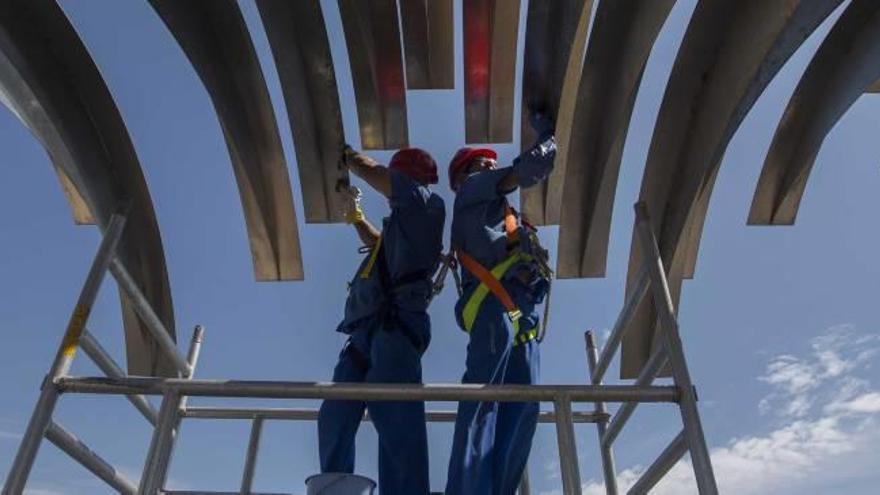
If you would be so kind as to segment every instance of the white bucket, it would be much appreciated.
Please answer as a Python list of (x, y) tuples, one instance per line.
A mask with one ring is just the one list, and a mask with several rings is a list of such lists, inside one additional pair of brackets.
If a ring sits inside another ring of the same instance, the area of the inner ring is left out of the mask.
[(313, 475), (306, 479), (307, 495), (373, 495), (376, 485), (374, 481), (363, 476), (353, 474), (341, 473), (321, 473), (323, 474)]

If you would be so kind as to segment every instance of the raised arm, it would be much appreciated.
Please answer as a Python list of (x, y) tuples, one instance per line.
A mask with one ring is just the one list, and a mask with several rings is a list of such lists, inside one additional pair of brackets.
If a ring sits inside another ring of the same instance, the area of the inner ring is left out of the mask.
[(348, 190), (343, 193), (347, 196), (345, 203), (345, 209), (344, 213), (346, 222), (354, 226), (359, 237), (365, 246), (372, 247), (377, 243), (381, 234), (366, 218), (360, 205), (361, 191), (356, 187), (350, 186)]
[(347, 144), (346, 144), (343, 150), (343, 159), (349, 170), (381, 194), (390, 199), (392, 194), (392, 187), (390, 170), (369, 157), (357, 151)]
[(515, 159), (509, 173), (498, 184), (499, 191), (505, 194), (512, 192), (519, 187), (529, 187), (547, 178), (552, 170), (556, 153), (556, 146), (553, 123), (544, 113), (532, 113), (529, 119), (530, 123), (537, 133), (539, 137), (535, 144)]
[(353, 223), (359, 237), (364, 245), (371, 248), (375, 246), (379, 239), (380, 233), (365, 217), (359, 221)]

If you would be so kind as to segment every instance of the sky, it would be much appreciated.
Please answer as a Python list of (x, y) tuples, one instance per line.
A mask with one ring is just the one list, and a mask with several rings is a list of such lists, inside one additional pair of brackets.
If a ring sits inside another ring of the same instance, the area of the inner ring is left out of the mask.
[[(870, 494), (880, 482), (880, 459), (874, 447), (880, 439), (880, 314), (876, 310), (880, 279), (875, 211), (880, 210), (880, 141), (872, 137), (880, 124), (880, 96), (864, 95), (829, 134), (818, 156), (795, 227), (747, 227), (745, 223), (757, 179), (777, 123), (805, 67), (840, 9), (797, 50), (754, 106), (727, 149), (712, 198), (694, 281), (685, 282), (680, 310), (681, 332), (721, 492), (743, 494)], [(278, 78), (257, 10), (251, 0), (240, 2), (267, 80), (290, 172), (306, 270), (305, 282), (255, 283), (244, 222), (227, 149), (207, 92), (175, 41), (145, 1), (65, 0), (61, 5), (97, 63), (127, 125), (154, 201), (164, 244), (180, 342), (185, 343), (196, 323), (208, 329), (196, 376), (203, 378), (329, 380), (344, 337), (334, 331), (342, 312), (346, 282), (359, 262), (357, 234), (345, 225), (305, 225), (292, 141)], [(5, 477), (99, 240), (97, 228), (75, 226), (44, 149), (5, 108), (0, 120), (0, 302), (0, 472)], [(656, 117), (668, 76), (695, 1), (679, 0), (667, 21), (649, 59), (629, 130), (613, 215), (607, 275), (604, 279), (564, 280), (555, 284), (550, 329), (542, 348), (542, 383), (586, 383), (583, 331), (591, 328), (604, 337), (621, 309), (635, 203)], [(121, 397), (64, 396), (55, 414), (57, 420), (131, 478), (138, 478), (152, 434), (147, 422)], [(169, 488), (231, 491), (239, 488), (249, 429), (247, 421), (185, 421), (169, 472)], [(315, 423), (270, 422), (265, 425), (254, 490), (304, 493), (303, 479), (318, 471)], [(432, 152), (441, 165), (464, 143), (460, 21), (456, 33), (456, 90), (408, 92), (410, 143)], [(682, 427), (675, 407), (668, 405), (641, 406), (614, 446), (622, 489), (632, 483)], [(467, 338), (452, 321), (453, 292), (449, 287), (431, 306), (433, 340), (423, 360), (425, 381), (447, 383), (461, 379)], [(27, 493), (37, 495), (111, 493), (101, 482), (50, 444), (42, 445)], [(322, 0), (340, 92), (346, 138), (359, 145), (354, 96), (336, 2)], [(555, 431), (547, 424), (537, 429), (529, 469), (533, 493), (561, 493)], [(125, 362), (117, 292), (108, 278), (87, 326), (119, 362)], [(594, 425), (576, 426), (582, 480), (586, 494), (604, 493)], [(433, 423), (429, 428), (431, 488), (444, 486), (453, 426)], [(657, 488), (657, 493), (695, 493), (692, 471), (686, 457)], [(358, 472), (375, 478), (376, 436), (367, 423), (358, 436)], [(192, 400), (191, 405), (317, 406), (316, 401)], [(374, 192), (366, 192), (366, 215), (378, 221), (388, 207)], [(503, 163), (515, 158), (520, 142), (497, 144)], [(74, 375), (101, 375), (87, 358), (74, 363)], [(557, 228), (542, 229), (546, 245), (555, 247)], [(452, 194), (443, 182), (436, 188), (451, 206)], [(518, 51), (522, 52), (525, 6), (523, 1)], [(375, 152), (370, 155), (386, 161), (392, 152)], [(447, 403), (429, 405), (433, 410), (454, 408)]]

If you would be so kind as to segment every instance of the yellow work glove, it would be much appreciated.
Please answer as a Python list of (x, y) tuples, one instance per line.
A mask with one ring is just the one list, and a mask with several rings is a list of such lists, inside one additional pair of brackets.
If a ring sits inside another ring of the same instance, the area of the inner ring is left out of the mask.
[(349, 224), (353, 224), (361, 222), (365, 220), (365, 216), (360, 204), (361, 192), (356, 186), (349, 186), (349, 189), (344, 193), (346, 197), (344, 212), (345, 221)]

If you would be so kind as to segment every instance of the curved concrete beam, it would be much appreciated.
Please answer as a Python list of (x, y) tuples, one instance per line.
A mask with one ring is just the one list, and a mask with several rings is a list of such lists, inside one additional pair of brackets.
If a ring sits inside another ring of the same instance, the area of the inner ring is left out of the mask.
[[(45, 148), (54, 166), (69, 183), (102, 230), (106, 228), (112, 214), (127, 200), (133, 203), (118, 251), (119, 257), (174, 338), (174, 318), (162, 244), (151, 199), (131, 141), (120, 115), (98, 70), (82, 42), (57, 4), (49, 0), (7, 0), (0, 4), (0, 98), (29, 129)], [(126, 295), (120, 291), (125, 329), (129, 373), (134, 375), (177, 376), (174, 366), (163, 357), (146, 327), (140, 321)]]
[(280, 79), (294, 143), (307, 223), (343, 222), (344, 197), (338, 192), (340, 184), (349, 184), (348, 171), (341, 165), (340, 154), (345, 140), (336, 80), (324, 19), (318, 0), (300, 0), (293, 2), (281, 2), (274, 0), (258, 0), (257, 4), (270, 44)]
[(261, 68), (242, 15), (235, 0), (149, 0), (181, 47), (208, 91), (222, 127), (238, 186), (248, 232), (256, 280), (263, 281), (300, 280), (304, 278), (298, 231), (289, 177), (273, 109)]
[(606, 265), (612, 211), (623, 149), (643, 71), (657, 36), (676, 0), (602, 0), (598, 7), (573, 110), (569, 137), (556, 160), (556, 167), (563, 172), (550, 187), (547, 201), (560, 210), (560, 227), (557, 253), (557, 276), (561, 278), (604, 277)]
[(763, 168), (753, 201), (748, 221), (749, 225), (790, 225), (795, 222), (801, 200), (815, 159), (826, 136), (847, 110), (880, 76), (880, 3), (875, 0), (853, 0), (840, 17), (814, 56), (799, 83), (777, 129)]
[[(80, 225), (88, 225), (95, 224), (95, 219), (89, 208), (83, 195), (79, 192), (71, 179), (64, 170), (57, 164), (53, 162), (53, 170), (55, 171), (60, 183), (64, 194), (69, 203), (75, 224)], [(8, 108), (30, 131), (34, 136), (38, 135), (38, 131), (31, 127), (27, 115), (23, 115), (18, 112), (16, 102), (9, 101), (7, 94), (0, 92), (0, 104)]]
[(464, 86), (465, 108), (465, 138), (467, 143), (491, 143), (512, 141), (516, 55), (520, 1), (500, 0), (469, 0), (463, 3), (464, 35)]
[(408, 146), (408, 131), (405, 82), (401, 50), (397, 5), (396, 0), (338, 0), (339, 8), (350, 62), (363, 149), (400, 149)]
[[(566, 0), (557, 2), (529, 2), (526, 25), (521, 110), (521, 149), (528, 149), (538, 138), (528, 122), (529, 112), (535, 108), (547, 113), (559, 126), (570, 119), (560, 118), (561, 100), (566, 80), (580, 78), (593, 2), (589, 0)], [(521, 189), (520, 196), (522, 213), (535, 225), (558, 224), (558, 207), (551, 214), (546, 207), (549, 179), (529, 188)], [(577, 80), (568, 83), (571, 92), (577, 85)], [(557, 175), (559, 171), (555, 170), (551, 176)], [(556, 166), (560, 163), (557, 157)]]
[[(751, 107), (788, 58), (826, 17), (840, 4), (842, 0), (751, 0), (735, 2), (724, 0), (705, 0), (697, 4), (674, 65), (658, 117), (643, 178), (640, 198), (646, 202), (668, 277), (673, 299), (677, 307), (683, 278), (692, 276), (707, 208), (716, 176), (727, 145)], [(633, 378), (648, 359), (652, 348), (654, 316), (652, 306), (647, 300), (639, 309), (623, 342), (621, 368), (622, 377)], [(635, 237), (631, 251), (627, 293), (631, 290), (637, 271), (643, 260)]]
[(411, 89), (454, 89), (454, 25), (452, 0), (408, 0), (399, 3), (402, 23), (406, 65), (407, 87)]

